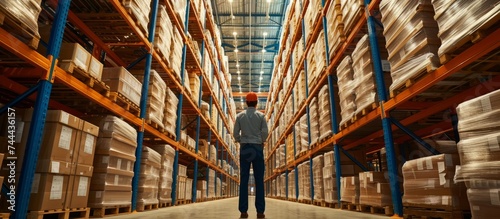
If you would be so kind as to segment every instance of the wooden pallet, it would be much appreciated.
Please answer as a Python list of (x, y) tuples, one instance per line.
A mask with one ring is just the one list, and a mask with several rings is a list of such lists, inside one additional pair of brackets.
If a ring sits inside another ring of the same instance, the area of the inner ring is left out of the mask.
[(324, 201), (313, 201), (313, 205), (314, 205), (322, 207), (326, 207), (326, 202)]
[(0, 213), (0, 219), (9, 219), (10, 217), (10, 213)]
[(73, 74), (73, 78), (74, 77), (81, 81), (85, 84), (101, 94), (106, 97), (109, 97), (110, 93), (110, 87), (103, 82), (92, 76), (85, 70), (77, 66), (70, 60), (63, 60), (59, 62), (59, 67), (69, 73)]
[(146, 123), (154, 128), (159, 131), (163, 133), (164, 131), (165, 133), (165, 130), (163, 124), (159, 124), (154, 121), (150, 119), (146, 119), (145, 121)]
[(334, 208), (340, 208), (340, 205), (337, 203), (333, 203), (325, 202), (325, 206), (323, 207)]
[(153, 204), (146, 204), (148, 205), (138, 204), (137, 207), (137, 209), (135, 209), (139, 212), (151, 210), (155, 210), (159, 208), (159, 204), (157, 203)]
[(392, 216), (394, 213), (393, 207), (391, 206), (380, 207), (378, 206), (373, 206), (360, 204), (357, 206), (357, 210), (361, 212), (367, 212), (373, 214), (384, 214), (390, 216)]
[(120, 205), (118, 206), (108, 206), (100, 208), (91, 208), (90, 211), (90, 217), (96, 218), (100, 218), (104, 217), (121, 215), (123, 214), (127, 214), (131, 213), (131, 206), (129, 205)]
[(52, 218), (56, 217), (60, 219), (77, 218), (89, 218), (90, 208), (84, 207), (86, 208), (59, 209), (52, 210), (36, 211), (32, 211), (28, 212), (27, 218), (30, 219), (35, 219)]
[(352, 124), (369, 113), (374, 110), (378, 107), (378, 102), (375, 102), (371, 104), (362, 109), (354, 115), (351, 119), (351, 124)]
[(358, 204), (351, 203), (347, 202), (341, 202), (340, 207), (340, 209), (345, 210), (354, 211), (358, 211)]
[(308, 204), (312, 204), (312, 201), (309, 199), (302, 199), (298, 201), (300, 202), (298, 203)]
[(429, 73), (435, 70), (437, 68), (431, 62), (426, 68), (426, 69), (419, 72), (413, 75), (403, 83), (397, 87), (391, 90), (390, 91), (390, 98), (394, 98), (395, 96), (408, 88), (414, 84), (419, 80)]
[(172, 202), (170, 201), (168, 202), (160, 202), (158, 206), (159, 208), (170, 207), (172, 206)]
[(476, 31), (471, 34), (464, 37), (458, 41), (454, 43), (454, 47), (440, 56), (439, 58), (442, 65), (448, 62), (463, 51), (468, 48), (472, 45), (480, 41), (487, 36), (492, 32), (500, 27), (500, 16), (496, 16), (484, 24)]
[(37, 30), (30, 30), (28, 26), (20, 20), (10, 16), (8, 12), (1, 8), (0, 9), (0, 26), (12, 35), (16, 37), (28, 45), (31, 49), (37, 49), (40, 39), (40, 37)]
[(134, 103), (133, 103), (127, 98), (121, 94), (117, 92), (110, 92), (109, 99), (121, 106), (126, 110), (135, 115), (139, 116), (140, 110), (139, 106), (138, 106)]
[(432, 218), (449, 219), (471, 219), (471, 212), (468, 210), (463, 210), (455, 209), (451, 206), (442, 206), (426, 205), (416, 204), (404, 203), (404, 211), (403, 211), (405, 219), (415, 219), (419, 218), (424, 219)]
[(326, 136), (322, 138), (319, 139), (318, 143), (321, 144), (328, 140), (329, 139), (333, 136), (333, 132), (330, 133)]
[(167, 129), (164, 129), (162, 133), (166, 135), (168, 137), (175, 140), (176, 138), (175, 139), (175, 134), (173, 133), (171, 133), (171, 131)]

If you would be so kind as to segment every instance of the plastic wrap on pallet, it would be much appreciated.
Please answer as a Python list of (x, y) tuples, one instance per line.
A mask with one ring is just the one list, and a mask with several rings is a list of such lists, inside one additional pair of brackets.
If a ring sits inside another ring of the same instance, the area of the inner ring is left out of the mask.
[(311, 145), (313, 145), (318, 142), (319, 138), (319, 122), (320, 118), (318, 112), (318, 102), (316, 97), (314, 97), (311, 101), (309, 107), (310, 127)]
[(489, 162), (496, 162), (500, 161), (500, 131), (497, 131), (491, 134), (462, 140), (457, 145), (460, 156), (462, 166), (471, 164), (480, 165), (488, 165)]
[(493, 110), (500, 109), (500, 89), (486, 94), (464, 102), (459, 104), (456, 109), (459, 120), (469, 119), (484, 113), (487, 113)]
[(302, 192), (302, 194), (301, 196), (299, 192), (299, 199), (306, 200), (310, 200), (311, 198), (311, 188), (310, 173), (311, 175), (310, 168), (310, 163), (311, 162), (307, 161), (303, 163), (302, 164), (299, 171), (300, 185), (299, 183), (300, 192)]
[(290, 172), (288, 175), (288, 198), (296, 198), (295, 177), (295, 169), (291, 171)]
[(342, 15), (344, 26), (344, 31), (347, 32), (353, 27), (358, 20), (360, 15), (364, 12), (364, 1), (362, 0), (341, 0), (340, 3), (341, 3)]
[(403, 186), (404, 190), (403, 203), (408, 205), (431, 206), (439, 206), (444, 208), (451, 207), (454, 209), (460, 209), (465, 210), (469, 208), (467, 200), (465, 187), (463, 183), (454, 184), (453, 179), (455, 172), (455, 167), (459, 162), (459, 157), (455, 154), (441, 154), (432, 156), (420, 158), (406, 162), (403, 166), (403, 175), (404, 181)]
[[(146, 107), (146, 119), (151, 121), (158, 125), (162, 128), (164, 127), (163, 120), (164, 115), (165, 103), (166, 83), (155, 70), (151, 70), (150, 75), (148, 93), (148, 97)], [(144, 71), (134, 71), (130, 72), (137, 77), (139, 81), (144, 81), (143, 76)]]
[(142, 87), (142, 83), (138, 80), (129, 72), (123, 67), (104, 67), (102, 74), (102, 81), (110, 87), (110, 92), (117, 92), (122, 95), (138, 107), (140, 105), (141, 91)]
[(328, 45), (330, 57), (332, 57), (339, 48), (344, 39), (345, 39), (344, 26), (342, 15), (340, 0), (336, 0), (331, 2), (327, 12), (326, 13), (327, 22), (328, 36)]
[(132, 16), (136, 22), (140, 26), (141, 32), (142, 30), (146, 37), (148, 35), (148, 31), (149, 17), (151, 6), (150, 8), (151, 0), (123, 0), (122, 4)]
[(500, 13), (500, 5), (497, 0), (472, 1), (462, 0), (455, 1), (433, 0), (432, 3), (436, 12), (435, 18), (439, 27), (439, 36), (442, 42), (442, 44), (438, 52), (440, 57), (441, 56), (456, 49), (457, 44), (465, 39), (467, 39), (477, 31), (484, 28), (487, 28), (499, 19)]
[(23, 0), (19, 1), (0, 1), (0, 12), (5, 15), (9, 17), (22, 23), (22, 26), (27, 28), (38, 37), (40, 36), (38, 30), (38, 17), (42, 9), (40, 5), (41, 1), (37, 0)]
[(88, 118), (87, 121), (88, 121), (98, 126), (99, 126), (100, 136), (98, 137), (102, 137), (103, 135), (112, 134), (117, 134), (135, 143), (131, 143), (135, 146), (134, 147), (136, 146), (137, 136), (137, 132), (135, 128), (134, 128), (126, 122), (119, 118), (114, 116), (109, 115), (104, 117)]
[(138, 199), (137, 201), (139, 209), (145, 205), (158, 204), (158, 187), (160, 175), (161, 161), (161, 155), (157, 152), (146, 146), (144, 146), (143, 151), (143, 156), (141, 162), (141, 171), (139, 179)]
[(301, 152), (304, 152), (308, 150), (309, 148), (309, 139), (308, 128), (307, 115), (305, 114), (301, 116), (300, 123), (300, 134), (301, 148)]
[(186, 189), (185, 194), (186, 192), (186, 198), (187, 200), (191, 200), (192, 198), (192, 191), (193, 179), (187, 178), (186, 181)]
[(337, 68), (337, 72), (339, 91), (339, 97), (341, 112), (340, 111), (341, 118), (340, 125), (344, 124), (353, 117), (356, 109), (356, 105), (355, 100), (356, 96), (355, 93), (355, 89), (356, 85), (354, 79), (354, 71), (352, 67), (352, 61), (351, 57), (347, 55), (340, 63)]
[(314, 185), (313, 183), (314, 189), (314, 200), (317, 201), (324, 201), (324, 195), (323, 178), (323, 174), (324, 160), (323, 155), (319, 155), (313, 158), (313, 174), (313, 179)]
[(341, 180), (341, 201), (342, 201), (355, 204), (359, 204), (360, 186), (359, 177), (357, 176), (352, 176), (348, 177), (342, 177)]
[(472, 212), (472, 218), (477, 219), (485, 219), (496, 218), (500, 213), (500, 187), (492, 189), (467, 189), (467, 193), (470, 204), (471, 214)]
[[(467, 118), (462, 118), (458, 123), (458, 130), (460, 134), (461, 139), (467, 139), (472, 138), (479, 137), (492, 134), (497, 133), (500, 128), (500, 121), (497, 119), (500, 118), (500, 109), (493, 109), (492, 111), (478, 114), (476, 116)], [(499, 144), (492, 142), (491, 150)]]
[(157, 18), (156, 29), (155, 28), (156, 33), (154, 41), (154, 47), (159, 51), (162, 56), (163, 60), (168, 60), (168, 58), (170, 54), (171, 48), (172, 32), (172, 28), (173, 26), (169, 17), (167, 13), (165, 5), (160, 4), (158, 8), (158, 14)]
[(332, 134), (332, 130), (330, 112), (331, 114), (330, 107), (330, 96), (329, 92), (328, 85), (324, 85), (321, 89), (318, 95), (318, 113), (320, 118), (324, 118), (321, 121), (319, 129), (320, 131), (320, 135), (319, 139), (321, 140)]
[(158, 193), (158, 198), (160, 203), (171, 203), (172, 199), (171, 198), (172, 187), (171, 187), (173, 180), (172, 176), (173, 170), (173, 165), (175, 153), (175, 149), (174, 149), (169, 145), (155, 145), (150, 147), (161, 155), (161, 164), (159, 176)]
[(180, 0), (172, 0), (171, 3), (176, 14), (180, 19), (183, 25), (185, 22), (186, 13), (187, 1), (181, 0)]

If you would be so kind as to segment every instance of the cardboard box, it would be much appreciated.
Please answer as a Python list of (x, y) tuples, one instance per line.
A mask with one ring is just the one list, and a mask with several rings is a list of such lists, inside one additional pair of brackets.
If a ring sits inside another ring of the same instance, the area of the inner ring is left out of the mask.
[(142, 83), (138, 80), (129, 72), (123, 67), (107, 67), (103, 69), (102, 76), (102, 81), (109, 85), (111, 92), (117, 92), (121, 94), (130, 100), (130, 101), (138, 106), (140, 105), (140, 99), (141, 95)]
[(95, 155), (94, 164), (94, 172), (104, 173), (108, 172), (109, 169), (113, 169), (118, 170), (129, 172), (133, 172), (135, 157), (130, 155), (114, 151), (112, 151), (107, 155), (100, 155), (102, 154)]
[(500, 213), (500, 203), (497, 201), (500, 200), (500, 188), (492, 188), (490, 189), (468, 189), (467, 193), (469, 198), (470, 206), (473, 219), (486, 219), (497, 218)]
[(95, 154), (99, 154), (106, 155), (113, 151), (119, 152), (123, 154), (127, 154), (135, 157), (135, 152), (137, 145), (137, 143), (115, 132), (111, 133), (101, 133), (96, 144)]
[(63, 61), (67, 60), (71, 60), (74, 64), (86, 72), (89, 68), (90, 63), (92, 55), (84, 49), (82, 46), (77, 43), (62, 43), (60, 52), (59, 56), (59, 60)]
[(131, 182), (134, 174), (128, 172), (117, 170), (109, 170), (109, 173), (93, 173), (90, 185), (92, 191), (122, 191), (126, 192), (132, 190), (132, 186)]
[(96, 58), (92, 56), (91, 55), (91, 59), (89, 65), (88, 72), (91, 76), (95, 78), (99, 81), (101, 81), (102, 76), (103, 64)]
[(77, 131), (77, 142), (75, 146), (75, 158), (73, 162), (78, 164), (91, 165), (93, 164), (94, 156), (95, 149), (99, 132), (99, 127), (85, 121), (82, 121), (81, 131)]
[(89, 199), (90, 184), (91, 178), (88, 176), (71, 175), (69, 180), (70, 184), (69, 183), (70, 187), (67, 193), (67, 204), (66, 208), (80, 208), (87, 207), (88, 197)]
[(126, 205), (131, 205), (132, 193), (131, 191), (108, 191), (110, 190), (104, 191), (103, 190), (97, 191), (92, 191), (92, 189), (89, 193), (88, 203), (88, 207), (99, 208), (107, 206)]
[(67, 202), (66, 195), (69, 183), (70, 177), (69, 175), (65, 175), (48, 173), (35, 173), (32, 188), (29, 207), (28, 206), (28, 210), (33, 211), (38, 211), (58, 209), (63, 209), (67, 206)]

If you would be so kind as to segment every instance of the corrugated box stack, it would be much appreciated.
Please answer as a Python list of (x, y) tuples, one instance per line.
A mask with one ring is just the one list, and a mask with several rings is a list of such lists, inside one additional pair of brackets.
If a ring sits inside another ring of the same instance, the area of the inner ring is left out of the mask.
[(123, 0), (122, 3), (129, 13), (133, 17), (135, 21), (138, 25), (141, 30), (145, 35), (143, 36), (147, 37), (148, 35), (148, 29), (149, 19), (151, 0)]
[(342, 177), (341, 180), (341, 201), (350, 203), (355, 204), (359, 204), (360, 188), (359, 177), (357, 176), (352, 176), (348, 177)]
[(178, 167), (177, 189), (177, 201), (184, 200), (186, 200), (186, 195), (187, 177), (187, 166), (186, 166), (179, 164)]
[(328, 40), (329, 56), (331, 59), (336, 53), (336, 52), (340, 47), (341, 43), (345, 41), (344, 25), (342, 17), (341, 5), (340, 0), (332, 0), (327, 12), (326, 13), (327, 23), (328, 37), (327, 35)]
[(186, 188), (185, 192), (186, 196), (186, 200), (191, 200), (193, 196), (192, 194), (193, 190), (193, 179), (187, 178), (186, 183)]
[[(60, 67), (67, 71), (72, 72), (76, 71), (76, 69), (80, 69), (80, 71), (84, 72), (88, 72), (90, 65), (92, 55), (83, 47), (77, 43), (62, 43), (59, 58), (61, 61), (57, 63)], [(101, 79), (100, 74), (95, 76), (99, 81)]]
[(280, 180), (280, 193), (279, 197), (285, 198), (286, 196), (286, 180), (285, 173), (281, 174), (279, 178)]
[(128, 71), (123, 67), (104, 67), (102, 74), (102, 81), (109, 85), (111, 92), (116, 92), (124, 97), (130, 101), (137, 106), (141, 105), (140, 104), (141, 92), (142, 87), (142, 83), (138, 80)]
[(333, 157), (334, 152), (332, 151), (324, 154), (324, 166), (322, 172), (323, 170), (323, 183), (325, 202), (330, 203), (337, 203), (338, 197), (337, 193), (338, 191), (336, 183), (336, 174), (335, 170), (334, 155)]
[(397, 89), (409, 79), (419, 74), (427, 69), (433, 69), (439, 66), (439, 59), (437, 53), (440, 44), (440, 40), (437, 35), (438, 33), (438, 27), (436, 22), (433, 17), (434, 11), (430, 0), (422, 0), (401, 2), (396, 0), (382, 0), (380, 4), (380, 8), (382, 15), (382, 22), (384, 26), (384, 34), (386, 41), (386, 47), (389, 53), (388, 60), (391, 66), (391, 74), (393, 82), (389, 89), (392, 91)]
[(330, 112), (330, 96), (329, 92), (328, 85), (324, 85), (319, 92), (318, 97), (318, 113), (320, 118), (325, 118), (321, 120), (321, 121), (319, 129), (320, 131), (320, 135), (319, 139), (322, 140), (327, 137), (331, 135), (333, 133), (332, 130)]
[(468, 203), (466, 197), (466, 191), (463, 183), (454, 184), (453, 179), (455, 172), (455, 166), (460, 163), (459, 158), (457, 154), (441, 154), (407, 161), (403, 166), (403, 186), (404, 190), (403, 203), (404, 206), (427, 207), (450, 210), (465, 210), (469, 209)]
[[(22, 28), (25, 28), (29, 30), (29, 32), (34, 34), (35, 38), (40, 38), (38, 30), (38, 18), (40, 13), (42, 9), (40, 5), (42, 1), (36, 0), (26, 0), (22, 1), (0, 1), (0, 12), (7, 17), (15, 21), (15, 23), (22, 23)], [(36, 48), (38, 44), (38, 40), (36, 40), (36, 45), (32, 45)], [(35, 44), (35, 41), (32, 43)]]
[(169, 17), (166, 10), (166, 6), (160, 3), (158, 9), (158, 13), (156, 25), (154, 42), (154, 46), (156, 50), (160, 55), (168, 64), (170, 67), (170, 61), (168, 58), (170, 54), (171, 50), (172, 34), (172, 28), (173, 26)]
[(500, 143), (500, 123), (498, 119), (500, 116), (500, 89), (477, 98), (464, 102), (457, 107), (457, 112), (459, 120), (458, 127), (460, 135), (460, 140), (458, 147), (461, 162), (461, 166), (457, 168), (455, 179), (456, 182), (465, 182), (468, 189), (467, 191), (473, 218), (477, 219), (496, 218), (500, 211)]
[(371, 206), (380, 207), (392, 206), (392, 202), (390, 186), (388, 182), (388, 176), (386, 177), (384, 172), (375, 172), (369, 171), (371, 172), (360, 172), (359, 174), (360, 188), (360, 192), (359, 203), (363, 205), (367, 205)]
[(313, 164), (313, 179), (314, 185), (313, 183), (314, 189), (314, 201), (324, 201), (324, 193), (323, 178), (324, 180), (323, 175), (324, 159), (323, 155), (319, 155), (315, 157), (314, 157), (312, 162)]
[(295, 177), (295, 169), (293, 169), (288, 175), (288, 198), (294, 199), (298, 198), (296, 196)]
[[(155, 124), (162, 129), (164, 128), (163, 120), (165, 108), (166, 88), (167, 87), (165, 82), (155, 70), (151, 69), (150, 71), (150, 75), (148, 92), (148, 96), (146, 106), (146, 123), (150, 124), (154, 123)], [(144, 71), (133, 71), (132, 74), (137, 77), (138, 81), (144, 81)]]
[(214, 182), (215, 176), (215, 170), (211, 169), (209, 169), (209, 175), (208, 173), (209, 178), (208, 187), (208, 198), (215, 198), (215, 186)]
[(198, 151), (202, 153), (202, 157), (207, 158), (208, 160), (209, 147), (210, 149), (209, 143), (204, 139), (199, 139), (199, 147)]
[(301, 148), (301, 152), (305, 152), (309, 150), (309, 139), (308, 126), (307, 115), (305, 114), (301, 116), (300, 121), (300, 134)]
[(299, 172), (299, 200), (310, 200), (311, 198), (311, 186), (310, 173), (311, 175), (310, 168), (310, 163), (311, 162), (307, 161), (298, 166)]
[(210, 105), (204, 101), (202, 101), (201, 107), (201, 111), (203, 115), (204, 115), (207, 120), (210, 120)]
[(500, 15), (500, 5), (497, 0), (474, 1), (460, 0), (456, 1), (436, 0), (431, 0), (435, 10), (435, 15), (434, 17), (439, 27), (439, 31), (438, 35), (442, 43), (438, 51), (440, 57), (453, 50), (461, 46), (464, 39), (469, 42), (468, 38), (472, 36), (475, 37), (474, 33), (479, 30), (483, 30), (488, 28), (498, 20)]
[[(186, 11), (187, 1), (177, 0), (172, 0), (171, 3), (176, 14), (178, 18), (181, 22), (181, 24), (183, 24), (185, 23), (186, 15)], [(184, 27), (183, 25), (182, 27)]]
[(295, 152), (295, 157), (298, 157), (301, 152), (301, 143), (300, 132), (301, 134), (300, 127), (300, 120), (299, 120), (295, 123), (294, 128), (294, 138), (296, 151)]
[(209, 155), (209, 159), (211, 163), (215, 164), (216, 162), (217, 154), (217, 150), (215, 146), (214, 145), (210, 145), (209, 143), (210, 148)]
[(174, 139), (176, 136), (176, 127), (177, 113), (178, 103), (179, 101), (176, 95), (167, 87), (166, 89), (165, 104), (164, 115), (163, 119), (164, 127), (165, 131), (168, 132)]
[(201, 194), (197, 196), (198, 199), (202, 199), (203, 200), (207, 198), (207, 191), (208, 193), (207, 186), (207, 181), (198, 179), (197, 182), (197, 190), (200, 191)]
[[(320, 77), (321, 72), (325, 68), (326, 64), (326, 54), (325, 37), (323, 29), (319, 34), (315, 42), (311, 47), (312, 48), (307, 55), (307, 59), (308, 63), (307, 65), (308, 75), (308, 86), (310, 90), (315, 86)], [(321, 3), (318, 1), (319, 5)]]
[(157, 152), (150, 148), (144, 145), (142, 152), (141, 164), (141, 168), (139, 178), (139, 185), (137, 197), (138, 197), (137, 204), (137, 211), (144, 211), (147, 205), (159, 205), (158, 192), (158, 187), (160, 180), (160, 173), (162, 156)]
[(94, 171), (90, 186), (89, 200), (88, 203), (89, 207), (98, 208), (121, 205), (130, 205), (131, 201), (132, 189), (131, 182), (134, 175), (133, 168), (136, 160), (135, 155), (137, 144), (137, 134), (136, 129), (117, 117), (111, 116), (93, 119), (94, 124), (98, 125), (100, 130), (96, 146), (94, 162)]
[[(305, 33), (309, 33), (313, 32), (313, 30), (318, 20), (318, 16), (322, 13), (320, 13), (322, 7), (321, 2), (322, 1), (309, 1), (307, 5), (303, 5), (303, 8), (307, 8), (304, 15), (304, 29)], [(305, 40), (309, 40), (308, 38)]]
[[(178, 61), (182, 59), (182, 50), (184, 45), (182, 36), (178, 29), (177, 28), (173, 28), (173, 32), (171, 45), (171, 49), (169, 59), (170, 67), (172, 68), (176, 75), (179, 81), (181, 81), (181, 65), (183, 63)], [(187, 78), (186, 76), (185, 79)]]
[(341, 5), (342, 15), (344, 26), (344, 33), (349, 33), (361, 16), (361, 15), (364, 11), (364, 1), (362, 0), (341, 0), (340, 3)]
[(371, 56), (368, 35), (364, 35), (358, 42), (355, 49), (352, 54), (352, 64), (354, 84), (355, 102), (356, 109), (355, 114), (361, 113), (362, 110), (368, 109), (366, 113), (372, 110), (375, 107), (373, 106), (377, 101), (377, 97), (375, 81), (374, 73)]
[(170, 145), (157, 145), (155, 146), (151, 146), (151, 148), (160, 154), (161, 158), (161, 162), (160, 167), (161, 165), (159, 176), (158, 197), (160, 205), (165, 206), (162, 204), (172, 203), (172, 188), (173, 176), (172, 178), (173, 170), (173, 165), (174, 161), (175, 151)]
[(294, 153), (294, 147), (295, 147), (294, 143), (294, 139), (293, 132), (286, 137), (286, 150), (287, 161), (286, 159), (287, 164), (290, 164), (294, 159), (295, 158)]
[(310, 123), (309, 128), (310, 126), (310, 131), (311, 145), (315, 145), (319, 140), (319, 121), (320, 119), (318, 111), (318, 104), (317, 97), (313, 97), (309, 105), (309, 117)]
[(278, 149), (277, 154), (279, 154), (279, 164), (281, 164), (277, 167), (283, 168), (281, 167), (285, 167), (286, 163), (285, 146), (283, 143), (282, 145), (280, 145)]
[(301, 107), (304, 102), (306, 98), (306, 83), (305, 71), (303, 70), (302, 69), (299, 73), (299, 75), (296, 83), (297, 93), (297, 101), (295, 106), (298, 108)]
[(355, 92), (355, 88), (354, 71), (352, 67), (352, 59), (348, 54), (339, 65), (337, 68), (337, 72), (339, 91), (339, 100), (341, 111), (341, 120), (339, 124), (341, 127), (348, 122), (353, 116), (356, 110), (356, 105), (355, 101), (356, 97)]
[[(28, 209), (34, 211), (72, 208), (87, 207), (87, 202), (89, 191), (89, 182), (92, 175), (93, 168), (92, 161), (94, 157), (94, 151), (99, 128), (91, 124), (63, 111), (57, 110), (49, 110), (47, 113), (45, 127), (39, 156), (38, 163), (34, 177), (31, 199)], [(29, 130), (33, 112), (33, 108), (25, 111), (16, 110), (22, 120), (17, 122), (23, 129), (18, 132), (21, 141), (17, 148), (18, 157), (24, 157)], [(22, 165), (15, 166), (19, 171)]]

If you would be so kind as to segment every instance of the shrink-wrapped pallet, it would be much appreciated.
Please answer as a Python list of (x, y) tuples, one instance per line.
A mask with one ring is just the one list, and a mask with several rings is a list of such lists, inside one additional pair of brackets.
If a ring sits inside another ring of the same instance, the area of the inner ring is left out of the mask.
[(324, 160), (323, 155), (319, 155), (312, 159), (313, 183), (314, 181), (313, 187), (314, 185), (314, 200), (317, 201), (324, 201), (325, 199), (324, 194), (325, 190), (324, 189), (323, 179), (323, 174)]
[(383, 0), (380, 4), (380, 8), (382, 15), (382, 22), (384, 26), (384, 36), (386, 40), (386, 47), (389, 53), (388, 60), (391, 65), (391, 75), (394, 83), (390, 86), (390, 90), (395, 90), (405, 84), (407, 80), (416, 77), (426, 70), (435, 69), (439, 64), (439, 60), (437, 52), (440, 45), (440, 41), (437, 35), (438, 31), (437, 24), (433, 18), (434, 11), (430, 0), (425, 0), (407, 1), (403, 2), (394, 0)]
[(158, 191), (158, 195), (159, 203), (171, 203), (172, 199), (171, 195), (173, 178), (172, 178), (174, 158), (175, 156), (175, 150), (169, 145), (156, 145), (150, 147), (161, 155), (161, 159), (159, 177)]
[(300, 134), (301, 148), (301, 152), (305, 152), (305, 151), (309, 150), (309, 137), (308, 128), (307, 115), (305, 114), (301, 116), (300, 121)]
[(446, 154), (441, 154), (432, 156), (420, 158), (408, 161), (403, 166), (403, 187), (404, 189), (403, 204), (406, 205), (422, 207), (432, 206), (444, 209), (452, 208), (458, 210), (467, 210), (469, 207), (467, 200), (465, 187), (463, 183), (454, 183), (453, 179), (455, 172), (455, 166), (460, 163), (458, 155)]
[(436, 20), (439, 27), (439, 31), (438, 35), (441, 40), (442, 44), (439, 48), (438, 53), (440, 57), (447, 53), (452, 52), (458, 47), (462, 46), (464, 41), (466, 42), (473, 37), (473, 34), (479, 30), (484, 30), (497, 23), (500, 15), (500, 5), (497, 0), (487, 0), (479, 1), (459, 0), (455, 1), (439, 0), (431, 0), (435, 10), (435, 14), (434, 19)]
[(167, 61), (169, 64), (169, 58), (171, 50), (172, 35), (173, 30), (172, 29), (173, 26), (169, 16), (168, 15), (166, 10), (166, 6), (161, 3), (158, 7), (158, 15), (156, 25), (154, 42), (154, 46), (160, 54), (163, 60)]
[[(182, 49), (184, 45), (183, 40), (181, 34), (177, 28), (173, 28), (173, 33), (171, 41), (171, 50), (169, 55), (169, 59), (170, 67), (172, 68), (176, 75), (179, 81), (180, 81), (181, 77), (181, 71), (182, 65), (181, 67), (182, 62), (179, 60), (182, 60)], [(186, 74), (185, 77), (187, 77)]]
[(293, 169), (288, 175), (288, 198), (296, 199), (297, 198), (296, 196), (295, 179), (295, 169)]
[(352, 176), (348, 177), (342, 177), (341, 180), (341, 201), (342, 201), (354, 204), (359, 204), (360, 187), (359, 178), (358, 176)]
[(151, 8), (150, 6), (151, 4), (151, 0), (123, 0), (122, 3), (129, 13), (133, 18), (138, 25), (141, 30), (144, 34), (144, 36), (148, 36), (149, 20), (149, 16)]
[(500, 183), (498, 180), (495, 185), (488, 188), (468, 189), (467, 192), (468, 199), (470, 203), (471, 211), (474, 219), (486, 219), (497, 218), (500, 213), (500, 202), (497, 200), (500, 200), (500, 187)]
[(309, 111), (310, 129), (311, 145), (312, 145), (316, 144), (319, 140), (319, 124), (320, 118), (318, 112), (318, 102), (316, 97), (313, 97), (311, 101), (309, 107)]
[(347, 55), (337, 67), (337, 72), (339, 91), (339, 98), (341, 113), (341, 120), (339, 124), (341, 126), (351, 119), (353, 117), (356, 110), (356, 103), (355, 101), (356, 97), (355, 88), (356, 86), (354, 78), (354, 71), (352, 67), (352, 61), (351, 57)]
[(326, 13), (327, 23), (328, 37), (327, 35), (328, 41), (329, 56), (330, 58), (335, 55), (341, 44), (345, 39), (344, 25), (340, 0), (331, 1), (330, 6)]
[(310, 168), (310, 163), (311, 162), (307, 161), (299, 165), (299, 175), (298, 173), (299, 179), (299, 200), (310, 200), (311, 198), (311, 190), (310, 173), (311, 175)]
[(88, 205), (90, 207), (99, 208), (108, 206), (123, 205), (131, 205), (132, 187), (130, 183), (134, 174), (133, 170), (135, 159), (135, 152), (137, 145), (137, 133), (134, 128), (119, 118), (112, 116), (107, 116), (103, 118), (93, 118), (88, 120), (100, 127), (99, 136), (97, 140), (95, 152), (93, 177), (91, 178)]
[(137, 197), (137, 207), (138, 211), (144, 211), (146, 205), (153, 205), (159, 203), (158, 194), (158, 187), (160, 180), (161, 159), (161, 155), (157, 152), (150, 148), (144, 145), (141, 161), (141, 169), (139, 177), (139, 185)]
[(38, 17), (42, 9), (40, 3), (42, 2), (38, 0), (23, 0), (19, 1), (0, 1), (0, 13), (15, 21), (15, 23), (21, 23), (20, 28), (24, 28), (28, 29), (30, 33), (36, 37), (40, 37), (38, 30)]
[(168, 87), (166, 88), (165, 105), (163, 121), (165, 130), (171, 135), (175, 138), (176, 136), (176, 127), (177, 115), (178, 103), (179, 101), (176, 95)]
[[(163, 120), (164, 115), (166, 91), (167, 87), (165, 82), (155, 70), (150, 70), (149, 86), (148, 91), (148, 96), (146, 106), (146, 117), (147, 123), (154, 123), (158, 125), (158, 126), (162, 128), (164, 127)], [(144, 71), (133, 71), (132, 74), (137, 77), (139, 81), (144, 81)]]
[(361, 16), (361, 15), (364, 11), (364, 1), (362, 0), (341, 0), (340, 2), (341, 6), (343, 23), (344, 23), (344, 32), (347, 33), (352, 29)]
[(330, 114), (331, 112), (330, 100), (330, 96), (329, 92), (328, 85), (324, 85), (321, 89), (318, 94), (318, 113), (320, 118), (322, 118), (321, 121), (319, 129), (320, 131), (319, 139), (322, 140), (332, 134), (332, 123)]
[[(359, 113), (376, 102), (376, 91), (375, 78), (370, 50), (370, 46), (369, 42), (368, 35), (364, 35), (358, 42), (355, 49), (352, 54), (352, 63), (354, 83), (355, 105), (356, 107), (355, 114)], [(368, 109), (371, 111), (371, 108)]]
[(392, 205), (392, 202), (390, 186), (384, 172), (359, 172), (360, 188), (360, 196), (359, 200), (360, 204), (379, 207), (384, 207)]
[(142, 83), (123, 67), (107, 67), (103, 69), (102, 76), (102, 81), (110, 87), (110, 92), (116, 92), (124, 97), (132, 103), (138, 106), (140, 105), (141, 91), (142, 87)]

